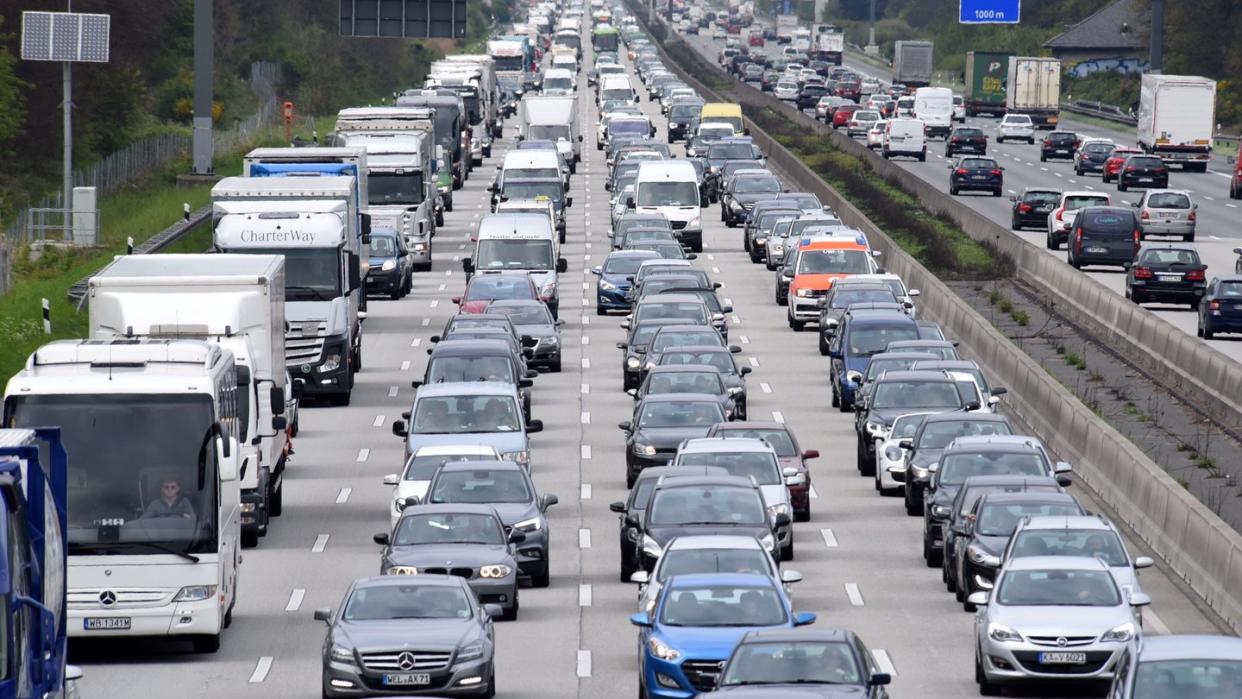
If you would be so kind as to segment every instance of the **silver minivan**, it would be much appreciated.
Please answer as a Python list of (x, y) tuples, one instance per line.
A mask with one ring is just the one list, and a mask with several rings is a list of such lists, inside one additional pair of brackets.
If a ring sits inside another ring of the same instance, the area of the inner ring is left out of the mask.
[(1168, 236), (1179, 237), (1186, 242), (1193, 242), (1195, 237), (1197, 204), (1192, 201), (1190, 192), (1183, 190), (1156, 189), (1144, 191), (1139, 201), (1134, 204), (1139, 218), (1140, 240), (1152, 236)]

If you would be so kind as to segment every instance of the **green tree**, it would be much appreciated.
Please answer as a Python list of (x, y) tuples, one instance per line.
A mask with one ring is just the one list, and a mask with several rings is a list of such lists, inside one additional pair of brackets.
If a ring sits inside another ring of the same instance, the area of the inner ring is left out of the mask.
[[(22, 131), (26, 116), (26, 104), (23, 90), (29, 88), (29, 84), (21, 80), (16, 74), (15, 67), (17, 58), (4, 46), (14, 39), (12, 35), (0, 32), (0, 154), (9, 155), (8, 146)], [(0, 17), (0, 29), (3, 29), (3, 17)]]

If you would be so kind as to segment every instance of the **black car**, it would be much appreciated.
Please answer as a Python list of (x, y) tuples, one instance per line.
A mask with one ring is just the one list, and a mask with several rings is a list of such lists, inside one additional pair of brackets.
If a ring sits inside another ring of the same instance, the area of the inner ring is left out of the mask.
[(911, 516), (923, 515), (923, 500), (926, 486), (929, 481), (929, 465), (938, 462), (944, 450), (956, 437), (1003, 435), (1013, 435), (1013, 428), (1007, 417), (993, 413), (962, 413), (958, 412), (927, 416), (910, 439), (900, 441), (900, 446), (905, 453), (904, 493), (906, 513)]
[(795, 274), (795, 269), (797, 256), (789, 251), (787, 251), (783, 260), (781, 267), (776, 270), (774, 294), (777, 305), (782, 306), (786, 306), (788, 302), (789, 287)]
[(743, 637), (724, 666), (713, 694), (748, 699), (834, 699), (888, 699), (887, 686), (891, 681), (891, 675), (883, 670), (869, 650), (852, 631), (845, 630), (800, 628), (750, 631)]
[(560, 372), (562, 367), (561, 333), (560, 328), (566, 321), (553, 318), (545, 303), (535, 300), (497, 300), (488, 305), (485, 314), (507, 316), (520, 334), (533, 340), (532, 356), (526, 361), (528, 366), (543, 367), (553, 372)]
[(879, 444), (887, 439), (894, 420), (903, 414), (919, 412), (970, 411), (980, 407), (974, 397), (968, 396), (955, 380), (944, 372), (906, 370), (887, 372), (872, 383), (867, 399), (856, 406), (855, 419), (857, 469), (862, 476), (875, 476), (876, 450)]
[(731, 346), (702, 345), (664, 350), (657, 366), (690, 365), (711, 367), (718, 371), (729, 390), (737, 407), (734, 414), (743, 416), (747, 415), (748, 396), (745, 377), (753, 370), (748, 366), (738, 367), (733, 357), (735, 348)]
[(1068, 241), (1069, 252), (1067, 258), (1070, 265), (1077, 269), (1087, 265), (1130, 266), (1139, 248), (1141, 235), (1137, 218), (1133, 210), (1128, 207), (1091, 206), (1080, 209), (1075, 219)]
[(676, 394), (715, 395), (727, 418), (731, 420), (743, 417), (737, 415), (733, 395), (719, 373), (709, 366), (654, 366), (648, 371), (639, 387), (629, 391), (638, 402), (649, 396)]
[(722, 221), (729, 227), (736, 227), (744, 218), (750, 208), (760, 201), (772, 198), (783, 191), (782, 182), (772, 173), (758, 173), (752, 174), (740, 173), (729, 179), (720, 197)]
[(365, 290), (367, 294), (387, 293), (391, 299), (398, 299), (408, 294), (412, 286), (412, 266), (409, 252), (402, 237), (395, 230), (388, 228), (372, 228), (371, 237), (369, 267), (365, 281)]
[(949, 188), (950, 194), (955, 195), (962, 191), (990, 191), (992, 195), (998, 197), (1002, 195), (1004, 182), (1003, 175), (1004, 168), (994, 159), (978, 157), (963, 157), (955, 164), (949, 164), (950, 178)]
[(655, 486), (660, 478), (666, 476), (674, 477), (689, 476), (712, 477), (729, 475), (725, 469), (712, 466), (695, 467), (691, 466), (660, 466), (645, 469), (640, 472), (625, 501), (617, 501), (610, 504), (610, 511), (619, 514), (620, 581), (629, 583), (631, 577), (637, 570), (637, 548), (641, 539), (641, 522)]
[[(971, 518), (975, 503), (983, 496), (990, 493), (1034, 493), (1044, 495), (1063, 493), (1063, 488), (1053, 478), (1046, 476), (1014, 475), (975, 475), (967, 478), (959, 489), (950, 506), (950, 513), (943, 527), (944, 549), (941, 558), (942, 580), (949, 592), (958, 592), (958, 584), (956, 560), (960, 553), (957, 546), (965, 544), (964, 526)], [(962, 604), (966, 599), (958, 595), (957, 601)]]
[(1205, 339), (1212, 339), (1216, 333), (1235, 333), (1242, 332), (1242, 275), (1233, 274), (1213, 278), (1208, 285), (1198, 310), (1197, 334)]
[(1011, 229), (1018, 230), (1028, 227), (1046, 228), (1048, 216), (1059, 204), (1061, 196), (1061, 190), (1045, 188), (1027, 188), (1019, 195), (1011, 196)]
[(1097, 140), (1084, 142), (1074, 154), (1075, 173), (1080, 177), (1089, 172), (1103, 172), (1105, 163), (1117, 145), (1109, 141)]
[(655, 319), (635, 324), (630, 328), (626, 341), (616, 343), (617, 348), (623, 351), (622, 364), (623, 392), (636, 387), (641, 380), (642, 368), (645, 362), (649, 343), (661, 326), (682, 324), (686, 321), (675, 319)]
[(1052, 131), (1044, 137), (1041, 143), (1040, 156), (1041, 163), (1051, 158), (1072, 160), (1081, 142), (1080, 138), (1076, 133), (1068, 131)]
[(701, 108), (703, 103), (698, 101), (680, 101), (673, 104), (670, 108), (668, 118), (667, 143), (687, 140), (690, 134), (693, 134), (698, 125)]
[(800, 91), (796, 99), (796, 105), (798, 109), (802, 110), (814, 108), (821, 97), (832, 94), (828, 87), (823, 84), (817, 84), (811, 83), (803, 86)]
[(1145, 243), (1139, 250), (1126, 275), (1125, 296), (1137, 304), (1154, 302), (1179, 303), (1188, 303), (1192, 309), (1198, 309), (1207, 287), (1206, 273), (1207, 265), (1202, 262), (1194, 245), (1185, 243)]
[(752, 536), (760, 541), (768, 553), (776, 553), (776, 529), (790, 526), (791, 518), (786, 512), (769, 517), (760, 487), (750, 478), (738, 476), (707, 476), (667, 477), (658, 480), (642, 520), (626, 518), (628, 522), (641, 528), (635, 568), (651, 572), (665, 545), (678, 536), (713, 534)]
[(678, 447), (684, 440), (705, 436), (711, 425), (728, 420), (717, 396), (706, 394), (662, 394), (648, 396), (635, 405), (632, 420), (619, 423), (618, 428), (626, 432), (626, 486), (631, 489), (639, 472), (646, 467), (665, 465), (674, 458)]
[(1163, 160), (1159, 156), (1145, 155), (1130, 155), (1123, 163), (1117, 175), (1117, 190), (1123, 192), (1132, 187), (1160, 189), (1169, 187), (1169, 171)]
[(954, 545), (955, 558), (945, 563), (952, 566), (950, 576), (954, 579), (956, 596), (967, 611), (974, 611), (973, 605), (966, 601), (972, 593), (992, 588), (1002, 553), (1017, 525), (1024, 517), (1070, 515), (1083, 515), (1088, 513), (1074, 497), (1066, 493), (1046, 492), (1010, 492), (1003, 491), (985, 493), (979, 498), (961, 523), (950, 527), (952, 537), (961, 537)]
[(887, 285), (877, 281), (873, 283), (834, 284), (820, 302), (820, 312), (818, 323), (820, 329), (819, 338), (819, 350), (821, 355), (828, 356), (829, 344), (847, 308), (853, 304), (866, 303), (899, 303)]
[[(641, 369), (643, 378), (652, 367), (657, 366), (664, 351), (684, 347), (713, 346), (725, 346), (725, 339), (713, 326), (700, 324), (681, 324), (679, 325), (666, 325), (657, 329), (649, 344), (646, 359)], [(729, 350), (735, 353), (740, 352), (740, 348), (733, 346)], [(676, 293), (683, 293), (680, 288)]]
[(677, 294), (697, 296), (703, 301), (711, 315), (710, 325), (715, 328), (727, 342), (729, 335), (729, 328), (727, 316), (733, 312), (733, 306), (722, 304), (714, 289), (706, 287), (700, 284), (693, 284), (688, 286), (663, 288), (655, 293), (659, 295), (668, 294)]
[(988, 140), (982, 129), (975, 127), (957, 127), (951, 131), (945, 142), (945, 157), (951, 157), (961, 153), (968, 153), (986, 156)]
[[(752, 243), (757, 237), (756, 230), (762, 226), (769, 230), (778, 218), (775, 214), (780, 212), (796, 217), (801, 214), (801, 210), (794, 202), (780, 202), (774, 198), (756, 203), (746, 214), (743, 224), (743, 231), (742, 238), (744, 250), (750, 252), (752, 262), (759, 262), (763, 257), (756, 257), (757, 253), (761, 255), (762, 251), (753, 248)], [(767, 214), (767, 218), (762, 218)]]

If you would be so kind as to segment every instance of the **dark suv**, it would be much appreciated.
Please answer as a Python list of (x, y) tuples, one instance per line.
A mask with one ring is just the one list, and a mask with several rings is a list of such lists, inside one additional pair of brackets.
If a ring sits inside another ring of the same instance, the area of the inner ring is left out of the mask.
[(1152, 302), (1189, 303), (1192, 309), (1197, 309), (1206, 289), (1206, 265), (1202, 262), (1194, 245), (1183, 243), (1147, 243), (1140, 248), (1126, 276), (1125, 296), (1137, 304)]
[(1020, 230), (1025, 227), (1033, 227), (1046, 228), (1049, 214), (1058, 206), (1062, 194), (1060, 190), (1043, 188), (1027, 188), (1019, 195), (1009, 197), (1013, 203), (1011, 214), (1011, 229)]
[(1069, 251), (1067, 262), (1076, 269), (1086, 265), (1113, 265), (1129, 268), (1139, 248), (1140, 236), (1138, 221), (1132, 209), (1121, 207), (1102, 207), (1092, 206), (1081, 209), (1074, 220), (1074, 227), (1069, 236)]
[(976, 127), (959, 127), (954, 129), (946, 140), (945, 149), (945, 157), (951, 157), (960, 153), (970, 153), (980, 155), (986, 155), (987, 149), (987, 137), (981, 129)]
[(1079, 177), (1089, 172), (1103, 172), (1105, 163), (1117, 145), (1109, 141), (1097, 140), (1087, 142), (1081, 145), (1074, 155), (1075, 172)]
[(1051, 158), (1058, 158), (1073, 160), (1078, 146), (1082, 141), (1076, 133), (1068, 131), (1053, 131), (1044, 137), (1041, 145), (1040, 160), (1044, 162)]
[(1124, 192), (1130, 187), (1167, 188), (1169, 183), (1169, 172), (1167, 167), (1160, 157), (1148, 155), (1132, 155), (1126, 159), (1117, 175), (1117, 190)]

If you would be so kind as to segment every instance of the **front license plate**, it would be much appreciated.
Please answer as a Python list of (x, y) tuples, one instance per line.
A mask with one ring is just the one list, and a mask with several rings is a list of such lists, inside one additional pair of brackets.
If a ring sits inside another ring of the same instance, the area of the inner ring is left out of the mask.
[(132, 619), (128, 617), (88, 617), (83, 619), (83, 628), (88, 631), (97, 630), (129, 630), (132, 626)]
[(429, 685), (431, 682), (429, 673), (404, 673), (402, 674), (385, 674), (383, 677), (383, 682), (385, 686), (410, 686)]
[(1076, 664), (1080, 665), (1086, 663), (1086, 652), (1044, 652), (1039, 654), (1039, 664)]
[(1096, 254), (1100, 254), (1107, 253), (1107, 249), (1100, 247), (1091, 247), (1086, 249), (1086, 252)]

